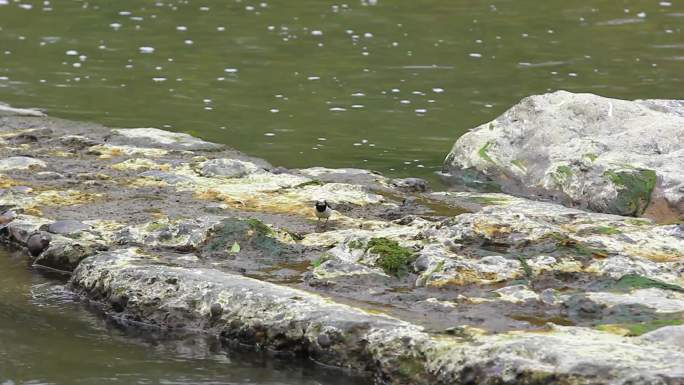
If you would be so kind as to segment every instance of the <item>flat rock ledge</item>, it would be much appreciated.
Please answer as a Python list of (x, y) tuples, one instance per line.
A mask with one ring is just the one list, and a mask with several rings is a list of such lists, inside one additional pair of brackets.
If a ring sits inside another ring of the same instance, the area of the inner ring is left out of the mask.
[(527, 97), (499, 117), (472, 130), (458, 139), (444, 163), (444, 170), (456, 184), (492, 191), (501, 191), (535, 199), (550, 199), (568, 206), (621, 215), (643, 216), (655, 219), (662, 223), (676, 223), (684, 220), (684, 110), (684, 100), (647, 100), (629, 101), (607, 98), (591, 94), (578, 94), (559, 91), (552, 93)]
[[(684, 347), (678, 337), (684, 333), (684, 225), (659, 225), (647, 219), (590, 212), (498, 193), (431, 192), (425, 181), (413, 178), (394, 180), (366, 170), (314, 168), (290, 171), (202, 139), (155, 129), (111, 129), (97, 125), (65, 121), (4, 107), (0, 122), (0, 241), (26, 249), (35, 265), (71, 272), (70, 288), (117, 319), (169, 329), (215, 335), (228, 346), (235, 343), (309, 357), (318, 362), (361, 373), (380, 384), (684, 384)], [(312, 202), (325, 198), (335, 210), (327, 227), (316, 223)]]

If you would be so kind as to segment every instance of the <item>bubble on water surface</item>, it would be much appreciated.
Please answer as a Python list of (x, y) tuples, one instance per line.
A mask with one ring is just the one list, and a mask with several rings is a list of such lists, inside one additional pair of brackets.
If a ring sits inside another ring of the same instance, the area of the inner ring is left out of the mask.
[(146, 46), (141, 46), (143, 47), (139, 47), (139, 52), (143, 54), (150, 54), (154, 52), (155, 50), (155, 48)]
[(312, 36), (322, 36), (323, 34), (323, 32), (319, 30), (312, 30), (311, 33)]
[(469, 56), (473, 58), (481, 58), (482, 56), (482, 54), (478, 53), (470, 53)]
[(238, 69), (234, 68), (226, 68), (225, 67), (224, 72), (229, 73), (237, 73), (238, 71)]
[(69, 50), (64, 53), (68, 56), (74, 56), (78, 55), (78, 51), (74, 50)]
[(268, 132), (264, 134), (264, 136), (271, 137), (275, 136), (277, 134), (270, 132)]
[(188, 39), (189, 40), (185, 40), (184, 43), (187, 45), (191, 45), (195, 43), (193, 41)]
[(19, 7), (26, 10), (30, 10), (34, 7), (30, 4), (25, 4), (21, 3), (23, 4), (18, 4)]
[(177, 26), (176, 29), (178, 31), (187, 31), (187, 27), (185, 26), (184, 26), (180, 25), (182, 26)]

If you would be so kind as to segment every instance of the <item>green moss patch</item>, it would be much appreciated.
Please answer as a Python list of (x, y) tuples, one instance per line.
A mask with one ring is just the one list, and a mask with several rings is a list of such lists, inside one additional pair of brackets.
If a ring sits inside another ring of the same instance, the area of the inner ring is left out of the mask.
[(605, 258), (609, 254), (608, 250), (601, 248), (597, 248), (578, 241), (560, 233), (552, 233), (545, 236), (545, 238), (549, 238), (555, 241), (558, 248), (568, 250), (576, 254), (589, 257)]
[(621, 329), (625, 330), (627, 336), (639, 336), (644, 334), (666, 326), (684, 325), (684, 319), (680, 318), (670, 318), (668, 319), (658, 319), (649, 321), (633, 323), (610, 324), (597, 326), (596, 329), (606, 331), (613, 331), (616, 329)]
[(509, 201), (508, 200), (504, 198), (493, 197), (483, 196), (472, 196), (467, 198), (468, 201), (482, 205), (486, 206), (495, 205), (501, 205), (505, 204)]
[(311, 266), (315, 268), (319, 267), (321, 265), (327, 261), (331, 259), (332, 258), (328, 255), (324, 255), (312, 261), (311, 262)]
[(293, 187), (294, 188), (300, 188), (308, 186), (321, 186), (325, 184), (323, 181), (317, 179), (313, 179), (313, 180), (301, 183)]
[(609, 287), (610, 290), (627, 292), (635, 289), (656, 288), (680, 292), (684, 292), (684, 288), (677, 285), (667, 283), (653, 279), (634, 274), (629, 274), (623, 276)]
[(569, 166), (561, 165), (554, 170), (551, 175), (555, 182), (559, 185), (563, 185), (569, 181), (573, 174), (572, 170)]
[(261, 254), (265, 256), (277, 257), (281, 255), (286, 247), (276, 239), (273, 230), (262, 222), (256, 219), (227, 218), (214, 228), (201, 249), (201, 254), (206, 255), (216, 255), (236, 253), (235, 243), (240, 246), (240, 252), (252, 251), (257, 250)]
[(347, 246), (348, 248), (353, 250), (356, 249), (363, 249), (365, 246), (363, 241), (359, 240), (353, 240), (349, 242), (348, 241)]
[(600, 226), (589, 229), (588, 230), (592, 233), (596, 234), (609, 235), (613, 235), (622, 233), (623, 232), (614, 227), (610, 226)]
[(610, 211), (623, 215), (629, 215), (638, 216), (642, 214), (650, 202), (652, 192), (656, 184), (657, 178), (655, 171), (644, 169), (639, 170), (629, 170), (621, 171), (611, 170), (605, 171), (603, 175), (617, 188), (618, 194), (614, 201), (609, 204)]
[(510, 162), (515, 167), (522, 171), (524, 173), (526, 173), (527, 170), (522, 160), (516, 159)]
[(595, 154), (591, 153), (587, 153), (583, 155), (583, 156), (593, 162), (599, 157)]
[(478, 154), (481, 158), (490, 163), (495, 163), (493, 159), (488, 155), (488, 151), (494, 143), (495, 142), (489, 141), (486, 144), (478, 150)]
[(375, 265), (383, 269), (386, 274), (400, 277), (408, 273), (409, 264), (415, 260), (415, 256), (412, 250), (401, 246), (395, 241), (384, 238), (372, 238), (368, 243), (367, 250), (379, 256), (379, 257)]

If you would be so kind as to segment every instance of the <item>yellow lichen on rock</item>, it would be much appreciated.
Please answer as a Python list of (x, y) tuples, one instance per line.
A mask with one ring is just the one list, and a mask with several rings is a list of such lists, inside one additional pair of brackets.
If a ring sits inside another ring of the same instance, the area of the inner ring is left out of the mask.
[(50, 190), (41, 192), (35, 196), (33, 206), (68, 206), (82, 204), (92, 202), (97, 199), (102, 198), (103, 194), (88, 193), (80, 191), (74, 190), (57, 191), (53, 190)]
[(142, 158), (138, 158), (134, 159), (129, 159), (123, 162), (118, 163), (111, 166), (111, 168), (120, 171), (131, 170), (135, 171), (142, 170), (154, 170), (167, 171), (170, 169), (170, 165), (168, 164), (157, 163), (148, 159)]
[(89, 148), (88, 153), (94, 155), (99, 155), (99, 159), (109, 159), (113, 157), (124, 156), (141, 155), (149, 157), (160, 157), (168, 154), (168, 151), (162, 149), (150, 148), (142, 148), (122, 145), (120, 146), (104, 144), (100, 145), (96, 145)]

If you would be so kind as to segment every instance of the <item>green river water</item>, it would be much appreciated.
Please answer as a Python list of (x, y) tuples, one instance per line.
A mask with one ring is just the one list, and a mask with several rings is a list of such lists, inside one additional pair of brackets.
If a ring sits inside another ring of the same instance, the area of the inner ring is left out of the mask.
[[(469, 128), (492, 119), (526, 95), (560, 89), (623, 98), (684, 98), (684, 1), (603, 0), (587, 1), (547, 0), (357, 0), (346, 2), (311, 0), (269, 1), (236, 0), (172, 1), (118, 0), (0, 0), (0, 100), (19, 107), (41, 107), (54, 116), (121, 127), (156, 127), (185, 132), (228, 145), (284, 167), (328, 166), (369, 168), (394, 176), (416, 176), (432, 179), (453, 142)], [(354, 384), (350, 378), (302, 363), (285, 362), (247, 353), (226, 353), (207, 340), (150, 337), (149, 333), (114, 327), (65, 293), (60, 282), (28, 269), (23, 259), (0, 253), (0, 385), (56, 383), (61, 384)]]

